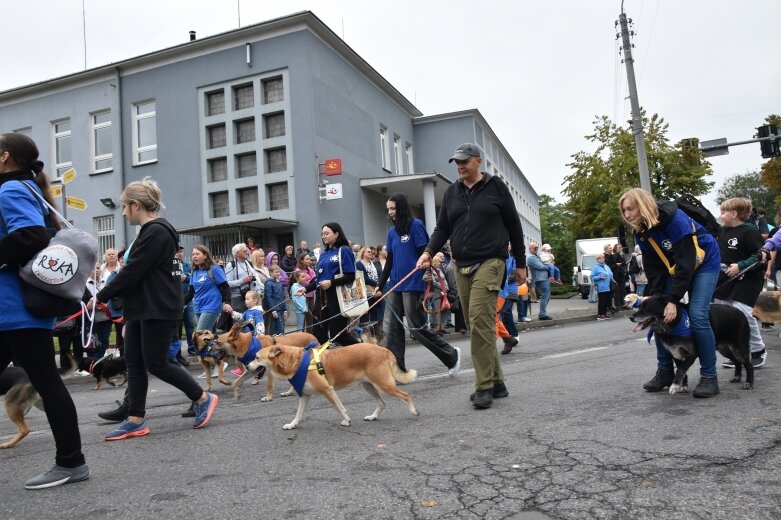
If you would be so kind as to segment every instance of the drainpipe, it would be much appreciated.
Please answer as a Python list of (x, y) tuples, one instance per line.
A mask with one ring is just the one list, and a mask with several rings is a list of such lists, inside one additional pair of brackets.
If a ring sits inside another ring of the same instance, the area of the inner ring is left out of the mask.
[(115, 210), (115, 242), (118, 250), (127, 247), (127, 230), (125, 222), (121, 215), (121, 206), (119, 203), (119, 197), (123, 190), (125, 185), (125, 177), (123, 153), (124, 143), (123, 120), (121, 82), (121, 71), (119, 67), (115, 67), (115, 76), (112, 85), (114, 92), (112, 100), (112, 113), (116, 114), (112, 123), (112, 138), (115, 148), (113, 155), (114, 173), (113, 171), (114, 189), (111, 198), (115, 200), (119, 211)]

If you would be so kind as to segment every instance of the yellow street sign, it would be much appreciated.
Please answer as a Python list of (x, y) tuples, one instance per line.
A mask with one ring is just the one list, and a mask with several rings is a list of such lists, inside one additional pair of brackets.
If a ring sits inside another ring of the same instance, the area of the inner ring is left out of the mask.
[(70, 196), (66, 196), (66, 206), (69, 207), (80, 210), (85, 210), (87, 207), (86, 200)]
[(62, 186), (57, 185), (55, 186), (50, 186), (49, 190), (52, 197), (57, 198), (61, 197), (63, 193)]
[(63, 184), (67, 184), (73, 181), (76, 177), (76, 173), (75, 169), (71, 168), (70, 168), (63, 173), (61, 180)]

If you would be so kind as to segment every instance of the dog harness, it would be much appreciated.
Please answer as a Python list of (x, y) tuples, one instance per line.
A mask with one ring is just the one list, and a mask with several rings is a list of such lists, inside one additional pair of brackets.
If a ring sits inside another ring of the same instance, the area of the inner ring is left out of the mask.
[[(320, 356), (323, 351), (329, 347), (330, 342), (327, 342), (319, 348), (315, 348), (318, 344), (313, 341), (305, 347), (301, 362), (292, 378), (289, 381), (298, 395), (301, 397), (305, 383), (308, 371), (317, 370), (319, 374), (324, 375), (325, 373), (323, 365), (320, 360)], [(313, 353), (310, 359), (310, 351)]]
[(242, 364), (246, 366), (255, 359), (257, 354), (262, 348), (262, 346), (256, 337), (253, 334), (251, 341), (249, 349), (247, 353), (241, 358), (239, 360)]
[(226, 354), (218, 349), (216, 353), (212, 351), (212, 347), (215, 340), (216, 342), (216, 338), (204, 340), (205, 347), (201, 350), (197, 350), (196, 352), (199, 357), (209, 357), (213, 358), (218, 361), (222, 360), (225, 355)]
[[(665, 335), (684, 337), (688, 337), (692, 336), (693, 332), (691, 328), (689, 315), (686, 309), (680, 306), (680, 318), (676, 324), (665, 332)], [(653, 336), (653, 330), (649, 329), (647, 338), (649, 345)]]

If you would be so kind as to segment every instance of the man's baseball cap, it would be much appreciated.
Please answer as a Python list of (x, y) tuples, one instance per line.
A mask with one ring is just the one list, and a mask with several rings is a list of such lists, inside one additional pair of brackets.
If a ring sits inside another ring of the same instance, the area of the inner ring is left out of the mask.
[(477, 145), (473, 143), (463, 143), (455, 150), (454, 155), (450, 158), (449, 162), (456, 160), (465, 160), (471, 157), (481, 157), (481, 152)]

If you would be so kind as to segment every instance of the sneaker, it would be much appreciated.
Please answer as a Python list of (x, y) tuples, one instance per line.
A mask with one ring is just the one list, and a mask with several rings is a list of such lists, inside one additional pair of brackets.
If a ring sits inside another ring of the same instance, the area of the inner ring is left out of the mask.
[(126, 402), (121, 402), (117, 399), (116, 403), (118, 407), (116, 409), (106, 412), (99, 412), (98, 416), (102, 419), (113, 422), (121, 422), (127, 419), (128, 415), (128, 408)]
[(456, 361), (453, 367), (448, 370), (448, 375), (451, 377), (455, 377), (460, 370), (461, 362), (461, 349), (458, 347), (454, 347), (457, 357)]
[(491, 389), (477, 390), (473, 395), (472, 403), (475, 408), (480, 409), (487, 409), (492, 406), (493, 398), (493, 388), (489, 388)]
[(643, 385), (644, 389), (649, 392), (658, 392), (671, 385), (674, 379), (674, 370), (670, 368), (665, 369), (660, 367), (653, 378)]
[(125, 421), (120, 424), (117, 428), (105, 436), (105, 440), (108, 441), (122, 440), (128, 438), (144, 436), (150, 434), (150, 429), (148, 428), (143, 420), (139, 423), (134, 422), (126, 419)]
[(762, 323), (762, 330), (773, 330), (775, 329), (775, 325), (772, 323)]
[(90, 474), (90, 468), (85, 464), (72, 468), (68, 468), (56, 465), (50, 470), (34, 477), (26, 481), (24, 485), (26, 489), (32, 490), (43, 489), (71, 483), (83, 481), (89, 478)]
[(611, 313), (607, 313), (603, 316), (606, 317), (604, 318), (608, 320), (613, 318), (613, 315)]
[(526, 323), (533, 321), (528, 317), (525, 317), (520, 320), (520, 321)]
[(761, 352), (753, 352), (751, 355), (751, 361), (754, 368), (758, 368), (764, 366), (766, 362), (767, 356), (767, 352), (764, 348)]
[(692, 395), (696, 398), (707, 398), (712, 397), (720, 393), (716, 376), (706, 377), (708, 376), (702, 376)]
[(231, 373), (238, 377), (242, 376), (244, 372), (241, 368), (237, 367), (231, 371)]
[(550, 320), (554, 319), (553, 318), (547, 315), (543, 316), (539, 316), (538, 319), (542, 321)]
[(182, 417), (186, 418), (195, 417), (195, 402), (192, 402), (188, 410), (181, 414)]
[(187, 351), (189, 355), (196, 356), (197, 354), (197, 352), (194, 344), (188, 344)]
[(196, 416), (193, 422), (193, 426), (196, 430), (206, 426), (210, 420), (214, 410), (219, 402), (219, 396), (212, 393), (207, 393), (207, 400), (203, 403), (195, 403), (194, 411), (196, 412)]
[(596, 320), (599, 321), (603, 321), (608, 319), (606, 315), (597, 315)]
[(721, 366), (724, 368), (733, 369), (735, 368), (735, 364), (734, 361), (727, 359), (729, 360), (724, 361)]
[(492, 394), (494, 398), (504, 398), (509, 396), (509, 393), (505, 384), (504, 381), (496, 381), (492, 390)]
[(91, 375), (88, 371), (82, 370), (78, 370), (74, 372), (75, 377), (76, 376), (85, 377), (85, 376), (89, 376)]

